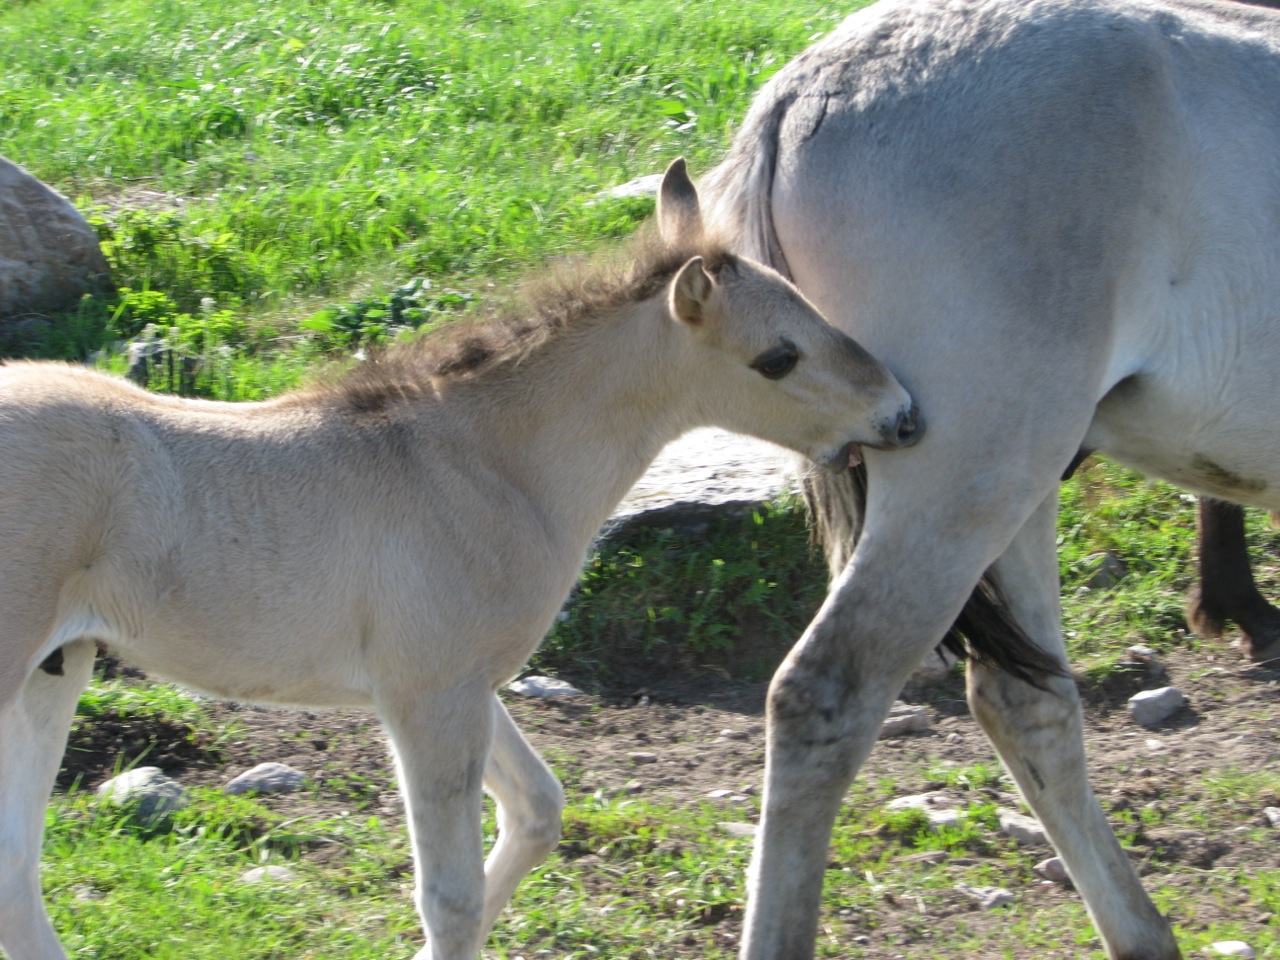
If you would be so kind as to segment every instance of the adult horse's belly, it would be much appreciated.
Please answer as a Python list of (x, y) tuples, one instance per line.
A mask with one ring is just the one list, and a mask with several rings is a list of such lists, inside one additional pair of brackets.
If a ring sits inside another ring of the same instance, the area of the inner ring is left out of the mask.
[(1245, 363), (1234, 378), (1203, 379), (1184, 373), (1178, 378), (1139, 374), (1119, 384), (1101, 401), (1084, 444), (1148, 475), (1161, 478), (1198, 493), (1268, 509), (1280, 509), (1280, 396), (1262, 384), (1272, 382), (1269, 374), (1253, 381)]

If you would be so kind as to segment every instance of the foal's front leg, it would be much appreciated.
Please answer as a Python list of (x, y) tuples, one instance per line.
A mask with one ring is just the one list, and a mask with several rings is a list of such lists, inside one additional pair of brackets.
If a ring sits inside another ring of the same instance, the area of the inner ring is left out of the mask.
[(482, 826), (482, 781), (493, 730), (492, 694), (486, 683), (472, 682), (439, 692), (424, 693), (408, 689), (384, 692), (378, 699), (378, 711), (392, 742), (406, 808), (416, 870), (415, 903), (427, 933), (427, 944), (417, 955), (417, 960), (474, 960), (481, 946), (484, 893)]
[[(969, 669), (969, 700), (973, 712), (1062, 857), (1111, 956), (1117, 960), (1170, 960), (1181, 956), (1167, 924), (1147, 896), (1088, 784), (1079, 699), (1074, 683), (1066, 676), (1046, 679), (1046, 689), (1039, 689), (998, 671), (971, 662)], [(1067, 664), (1061, 631), (1055, 536), (1056, 493), (1043, 503), (992, 568), (1016, 619), (1032, 640)]]

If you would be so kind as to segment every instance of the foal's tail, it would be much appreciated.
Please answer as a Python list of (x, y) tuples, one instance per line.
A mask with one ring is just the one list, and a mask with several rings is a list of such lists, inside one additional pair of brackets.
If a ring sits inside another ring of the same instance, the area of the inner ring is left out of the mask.
[[(781, 130), (791, 108), (801, 101), (798, 84), (790, 76), (803, 72), (802, 56), (780, 74), (755, 101), (725, 159), (699, 183), (699, 192), (708, 221), (742, 254), (768, 265), (794, 280), (775, 228), (771, 203)], [(1047, 678), (1064, 675), (1064, 666), (1035, 643), (1016, 622), (990, 570), (980, 580), (959, 617), (942, 642), (956, 654), (1000, 670), (1036, 686), (1043, 686)], [(866, 501), (867, 477), (864, 464), (846, 471), (812, 470), (801, 481), (813, 538), (822, 546), (833, 578), (845, 567), (860, 537)], [(803, 115), (795, 121), (813, 130), (821, 124), (826, 109), (811, 96), (804, 100)]]

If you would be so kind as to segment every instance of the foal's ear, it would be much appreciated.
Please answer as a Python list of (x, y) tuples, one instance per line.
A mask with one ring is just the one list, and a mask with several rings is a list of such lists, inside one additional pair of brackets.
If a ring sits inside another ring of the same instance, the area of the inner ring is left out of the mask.
[(670, 309), (674, 318), (691, 326), (700, 326), (707, 316), (707, 306), (714, 287), (714, 280), (706, 271), (701, 257), (693, 257), (680, 269), (670, 288)]
[(660, 236), (669, 246), (681, 243), (694, 244), (700, 240), (703, 230), (703, 225), (697, 191), (689, 177), (684, 158), (677, 158), (666, 170), (658, 193), (657, 214)]

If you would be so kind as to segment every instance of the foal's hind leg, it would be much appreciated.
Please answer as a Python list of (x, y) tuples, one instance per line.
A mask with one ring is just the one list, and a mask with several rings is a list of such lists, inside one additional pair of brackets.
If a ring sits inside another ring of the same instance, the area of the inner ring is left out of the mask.
[(526, 741), (501, 702), (495, 697), (493, 701), (495, 724), (494, 739), (485, 773), (485, 786), (497, 803), (498, 839), (486, 863), (485, 898), (482, 928), (487, 933), (509, 900), (520, 880), (555, 848), (561, 833), (561, 817), (564, 803), (562, 787), (551, 771)]
[(95, 648), (91, 642), (76, 642), (63, 647), (62, 675), (51, 675), (38, 668), (30, 675), (14, 700), (0, 708), (0, 945), (12, 960), (65, 960), (66, 956), (51, 926), (41, 896), (39, 868), (46, 805), (65, 747), (66, 737), (79, 696), (90, 678)]
[(1199, 579), (1189, 598), (1187, 617), (1189, 624), (1203, 636), (1220, 637), (1229, 619), (1240, 627), (1245, 655), (1256, 661), (1266, 661), (1280, 658), (1280, 611), (1266, 601), (1255, 586), (1245, 537), (1244, 510), (1239, 505), (1200, 496), (1197, 528)]
[[(1046, 678), (1044, 691), (987, 666), (969, 664), (969, 700), (974, 713), (1062, 857), (1112, 957), (1118, 960), (1167, 960), (1181, 956), (1167, 925), (1146, 895), (1093, 794), (1087, 779), (1080, 706), (1075, 685), (1068, 676)], [(1055, 543), (1057, 494), (1047, 498), (992, 569), (1016, 620), (1031, 639), (1067, 665), (1061, 633), (1059, 590)]]
[(494, 724), (491, 690), (478, 681), (437, 692), (404, 688), (378, 695), (378, 711), (393, 743), (407, 813), (416, 869), (415, 903), (426, 930), (428, 944), (418, 953), (418, 960), (472, 960), (479, 951), (484, 901), (482, 825), (482, 782)]

